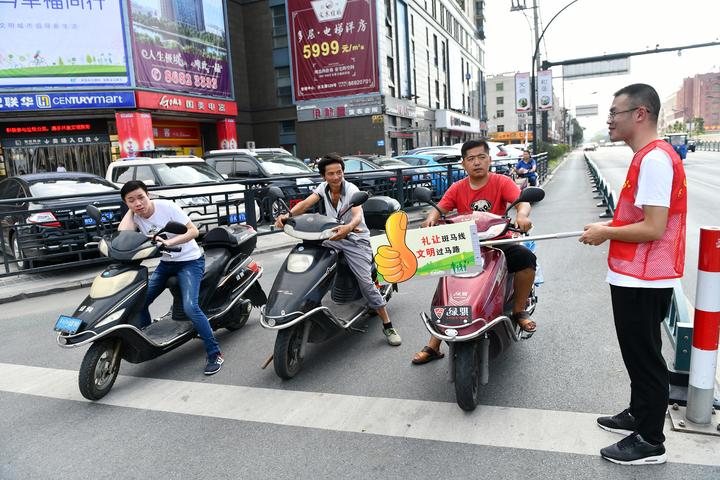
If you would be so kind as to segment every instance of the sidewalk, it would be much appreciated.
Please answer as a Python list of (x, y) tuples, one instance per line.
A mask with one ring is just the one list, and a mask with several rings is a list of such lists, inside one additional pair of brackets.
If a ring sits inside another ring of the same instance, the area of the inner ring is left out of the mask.
[[(39, 273), (14, 275), (0, 278), (0, 304), (12, 302), (26, 298), (37, 297), (83, 288), (89, 288), (96, 276), (106, 268), (106, 263)], [(258, 237), (256, 249), (252, 255), (257, 255), (278, 250), (289, 249), (299, 241), (283, 233), (264, 235)], [(422, 222), (430, 207), (414, 208), (407, 212), (411, 224)], [(152, 272), (160, 259), (153, 259), (144, 263)], [(268, 229), (261, 227), (261, 231)]]

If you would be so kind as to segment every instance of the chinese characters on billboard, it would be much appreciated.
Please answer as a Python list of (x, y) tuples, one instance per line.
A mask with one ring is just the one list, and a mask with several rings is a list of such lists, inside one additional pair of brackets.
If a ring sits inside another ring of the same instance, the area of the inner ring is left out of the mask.
[(121, 85), (130, 85), (124, 37), (123, 17), (120, 0), (1, 0), (0, 5), (0, 87), (31, 87), (35, 86), (74, 87)]
[(287, 0), (295, 99), (299, 101), (305, 100), (379, 92), (377, 57), (376, 9), (374, 0)]
[(530, 73), (518, 73), (515, 75), (516, 105), (516, 112), (528, 112), (531, 110), (530, 97)]
[(231, 81), (225, 26), (224, 4), (222, 0), (131, 0), (130, 4), (132, 32), (133, 54), (137, 86), (172, 91), (228, 98), (232, 98)]
[(552, 71), (548, 70), (543, 70), (538, 73), (538, 96), (539, 110), (552, 110), (553, 106), (552, 77)]

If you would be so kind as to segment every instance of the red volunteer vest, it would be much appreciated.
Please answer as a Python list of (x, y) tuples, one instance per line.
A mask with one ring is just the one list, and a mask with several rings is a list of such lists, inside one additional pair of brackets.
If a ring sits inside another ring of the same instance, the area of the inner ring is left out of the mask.
[(685, 174), (681, 159), (668, 143), (659, 139), (651, 142), (636, 153), (631, 163), (617, 203), (611, 226), (621, 226), (640, 222), (645, 218), (642, 208), (635, 207), (635, 200), (641, 163), (646, 154), (656, 148), (663, 150), (672, 159), (673, 177), (671, 195), (666, 228), (662, 238), (655, 241), (640, 243), (633, 243), (611, 240), (608, 258), (609, 269), (617, 273), (648, 281), (677, 278), (681, 277), (684, 271), (687, 201), (687, 186)]

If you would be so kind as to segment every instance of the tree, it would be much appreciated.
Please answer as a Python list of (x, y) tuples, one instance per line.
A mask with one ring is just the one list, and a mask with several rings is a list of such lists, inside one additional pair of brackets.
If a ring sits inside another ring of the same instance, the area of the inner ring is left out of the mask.
[(696, 136), (705, 133), (704, 122), (704, 118), (700, 117), (696, 117), (692, 119), (693, 129), (691, 133), (691, 135)]
[(579, 123), (576, 118), (571, 118), (571, 122), (573, 134), (572, 135), (572, 141), (573, 145), (581, 144), (584, 136), (584, 129)]

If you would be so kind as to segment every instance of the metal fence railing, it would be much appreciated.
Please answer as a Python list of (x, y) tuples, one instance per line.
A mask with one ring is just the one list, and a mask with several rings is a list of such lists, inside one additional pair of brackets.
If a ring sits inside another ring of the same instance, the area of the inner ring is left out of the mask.
[(599, 215), (602, 218), (612, 218), (615, 210), (617, 196), (612, 190), (600, 172), (595, 163), (587, 154), (584, 154), (589, 173), (591, 182), (593, 186), (594, 198), (601, 201), (595, 206), (605, 208), (605, 211)]
[[(8, 199), (0, 200), (0, 251), (2, 258), (0, 277), (33, 272), (41, 272), (107, 261), (94, 246), (86, 246), (97, 234), (97, 227), (85, 212), (86, 204), (94, 204), (102, 209), (111, 228), (115, 228), (127, 210), (118, 194), (83, 194), (82, 198), (74, 199), (55, 197)], [(215, 183), (149, 188), (152, 197), (174, 201), (180, 205), (203, 234), (215, 226), (243, 223), (253, 226), (262, 235), (277, 233), (272, 226), (279, 209), (279, 202), (272, 202), (267, 193), (270, 185), (280, 185), (290, 206), (308, 196), (322, 180), (317, 173), (304, 175), (242, 180), (228, 180), (220, 184)], [(417, 205), (413, 200), (413, 191), (419, 186), (430, 188), (436, 198), (440, 198), (452, 183), (465, 177), (466, 173), (458, 161), (436, 165), (384, 169), (362, 172), (346, 172), (346, 179), (374, 195), (386, 195), (398, 200), (405, 209)], [(548, 177), (548, 154), (540, 154), (536, 157), (539, 185)], [(197, 191), (206, 187), (201, 194)]]
[(715, 152), (720, 151), (720, 141), (698, 141), (696, 147), (697, 150), (706, 151), (713, 151)]

